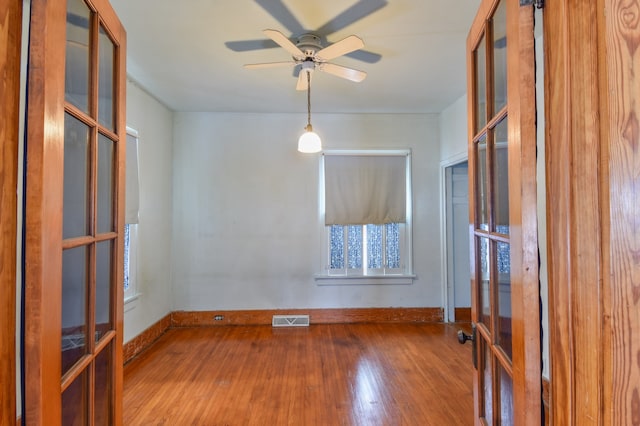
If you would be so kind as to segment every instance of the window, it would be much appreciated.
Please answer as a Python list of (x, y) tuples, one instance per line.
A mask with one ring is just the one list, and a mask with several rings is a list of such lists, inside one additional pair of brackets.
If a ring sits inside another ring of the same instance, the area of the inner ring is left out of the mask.
[(320, 201), (323, 230), (323, 273), (317, 276), (317, 280), (347, 278), (350, 284), (356, 283), (351, 279), (360, 279), (364, 283), (369, 283), (368, 279), (389, 278), (388, 282), (395, 282), (394, 278), (403, 278), (397, 282), (409, 282), (412, 277), (410, 150), (397, 151), (326, 151), (322, 157)]
[(124, 250), (124, 299), (127, 301), (135, 299), (137, 295), (137, 238), (138, 224), (126, 224), (125, 227)]
[(138, 167), (138, 134), (134, 129), (127, 128), (126, 189), (125, 212), (124, 264), (124, 297), (125, 301), (130, 301), (135, 299), (138, 295), (137, 286), (137, 252), (139, 209), (139, 190)]

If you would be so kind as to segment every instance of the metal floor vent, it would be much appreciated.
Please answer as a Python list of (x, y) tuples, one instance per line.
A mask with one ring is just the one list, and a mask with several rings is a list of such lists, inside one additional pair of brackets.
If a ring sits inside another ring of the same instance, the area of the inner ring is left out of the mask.
[(272, 320), (272, 327), (280, 327), (303, 326), (309, 326), (309, 315), (273, 315)]

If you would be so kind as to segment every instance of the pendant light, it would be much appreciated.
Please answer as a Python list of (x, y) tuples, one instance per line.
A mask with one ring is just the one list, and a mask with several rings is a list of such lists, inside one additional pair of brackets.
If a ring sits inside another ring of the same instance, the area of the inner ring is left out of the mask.
[(311, 123), (310, 89), (310, 76), (311, 70), (303, 68), (300, 72), (307, 72), (307, 99), (308, 119), (308, 123), (305, 128), (305, 132), (300, 136), (298, 143), (298, 151), (304, 153), (316, 153), (322, 150), (321, 139), (313, 130)]

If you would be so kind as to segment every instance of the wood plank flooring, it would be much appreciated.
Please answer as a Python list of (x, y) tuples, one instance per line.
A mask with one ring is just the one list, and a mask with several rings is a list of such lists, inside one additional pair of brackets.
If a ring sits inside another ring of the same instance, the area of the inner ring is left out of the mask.
[(269, 326), (235, 326), (171, 329), (150, 348), (124, 367), (124, 425), (342, 425), (469, 425), (473, 423), (473, 411), (471, 345), (458, 345), (456, 337), (457, 325), (443, 324), (331, 324), (306, 327), (276, 328)]

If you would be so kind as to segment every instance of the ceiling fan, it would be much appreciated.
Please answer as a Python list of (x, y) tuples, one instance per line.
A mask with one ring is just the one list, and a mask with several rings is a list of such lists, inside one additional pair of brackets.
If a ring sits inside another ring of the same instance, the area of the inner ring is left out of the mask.
[(362, 50), (364, 43), (359, 37), (352, 35), (332, 44), (327, 41), (328, 36), (365, 17), (383, 7), (387, 4), (387, 0), (360, 0), (334, 18), (317, 29), (312, 31), (305, 29), (301, 25), (281, 0), (254, 0), (294, 35), (290, 39), (278, 30), (269, 29), (262, 31), (269, 39), (259, 40), (231, 41), (224, 44), (229, 48), (238, 52), (269, 48), (280, 46), (289, 52), (293, 56), (291, 61), (254, 64), (245, 65), (245, 68), (254, 69), (287, 66), (294, 66), (294, 76), (298, 76), (297, 90), (306, 90), (309, 80), (306, 75), (317, 69), (324, 72), (356, 82), (362, 81), (366, 76), (365, 72), (331, 63), (327, 61), (345, 55), (369, 63), (374, 63), (382, 59), (379, 54)]

